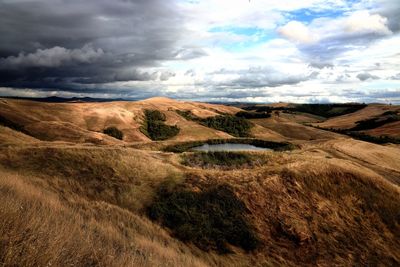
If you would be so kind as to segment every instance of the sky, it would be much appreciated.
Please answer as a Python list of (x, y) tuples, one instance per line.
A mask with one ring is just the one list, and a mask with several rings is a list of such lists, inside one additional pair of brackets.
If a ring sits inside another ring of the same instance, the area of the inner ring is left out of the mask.
[(140, 99), (158, 96), (187, 100), (233, 102), (294, 102), (298, 103), (377, 102), (400, 104), (400, 0), (357, 1), (327, 0), (124, 0), (0, 0), (0, 96), (43, 97), (51, 96)]

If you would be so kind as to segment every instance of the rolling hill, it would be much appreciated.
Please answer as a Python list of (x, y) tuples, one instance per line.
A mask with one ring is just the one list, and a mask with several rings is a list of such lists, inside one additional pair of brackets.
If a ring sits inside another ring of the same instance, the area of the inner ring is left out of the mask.
[[(207, 154), (189, 151), (181, 153), (164, 152), (165, 146), (216, 139), (232, 139), (232, 135), (181, 116), (176, 110), (189, 111), (199, 118), (211, 118), (217, 116), (233, 116), (242, 109), (230, 106), (193, 102), (183, 102), (165, 98), (153, 98), (148, 100), (132, 102), (48, 103), (25, 100), (0, 99), (0, 238), (0, 265), (9, 266), (247, 266), (394, 266), (400, 265), (400, 148), (395, 145), (380, 145), (353, 139), (348, 136), (309, 126), (311, 124), (326, 128), (337, 127), (345, 129), (355, 127), (358, 121), (381, 116), (384, 112), (399, 110), (396, 106), (372, 105), (355, 112), (327, 119), (317, 115), (301, 112), (272, 112), (270, 117), (251, 119), (250, 139), (290, 143), (291, 150), (278, 150)], [(180, 130), (177, 135), (164, 141), (152, 141), (141, 132), (145, 110), (157, 110), (165, 115), (165, 124), (178, 126)], [(123, 141), (104, 134), (103, 130), (111, 125), (120, 129), (124, 135)], [(368, 131), (386, 127), (384, 132), (396, 131), (397, 124), (392, 122)], [(191, 157), (204, 161), (197, 164), (187, 164)]]

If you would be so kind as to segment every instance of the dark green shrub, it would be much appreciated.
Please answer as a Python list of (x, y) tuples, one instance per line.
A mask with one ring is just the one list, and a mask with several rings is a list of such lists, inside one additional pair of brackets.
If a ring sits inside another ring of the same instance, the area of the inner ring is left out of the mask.
[(201, 124), (202, 124), (208, 127), (213, 128), (217, 130), (223, 131), (237, 137), (245, 137), (250, 136), (250, 130), (252, 126), (252, 123), (243, 118), (239, 118), (234, 116), (228, 115), (218, 115), (218, 116), (202, 119)]
[(157, 110), (145, 110), (145, 118), (142, 128), (141, 126), (141, 131), (152, 140), (165, 140), (171, 138), (175, 136), (179, 133), (180, 129), (176, 126), (165, 125), (164, 121), (166, 120), (166, 115)]
[(176, 126), (171, 126), (167, 125), (162, 122), (158, 121), (153, 121), (152, 123), (148, 123), (148, 126), (147, 131), (149, 135), (149, 137), (153, 140), (165, 140), (173, 137), (177, 135), (180, 131), (178, 127)]
[(166, 119), (166, 115), (161, 112), (157, 110), (145, 110), (145, 115), (147, 120), (150, 121), (165, 121)]
[(113, 137), (117, 139), (122, 140), (123, 138), (123, 132), (117, 128), (115, 127), (109, 127), (105, 129), (104, 128), (103, 133)]
[(180, 110), (176, 110), (177, 113), (181, 116), (187, 120), (194, 121), (199, 121), (202, 119), (194, 115), (191, 111), (187, 110), (182, 111)]
[(227, 246), (229, 244), (240, 247), (248, 251), (256, 249), (260, 244), (253, 227), (248, 221), (244, 215), (247, 210), (244, 204), (235, 194), (230, 186), (226, 185), (219, 185), (200, 192), (196, 192), (182, 188), (166, 189), (165, 186), (161, 186), (157, 197), (148, 210), (148, 214), (151, 219), (161, 222), (163, 225), (171, 229), (174, 235), (179, 239), (186, 242), (192, 242), (200, 248), (206, 251), (211, 250), (216, 250), (220, 253), (225, 253), (230, 252)]
[(243, 118), (225, 114), (223, 115), (219, 115), (212, 117), (205, 118), (201, 118), (196, 116), (190, 111), (181, 111), (177, 110), (176, 112), (181, 116), (188, 120), (197, 122), (202, 125), (218, 130), (223, 131), (237, 137), (246, 137), (250, 136), (250, 130), (253, 125), (247, 120)]
[(246, 165), (250, 166), (254, 165), (256, 161), (255, 157), (247, 153), (240, 152), (220, 151), (211, 151), (209, 152), (198, 152), (190, 154), (185, 154), (183, 157), (183, 164), (190, 166), (211, 167), (215, 166), (220, 167), (242, 167)]

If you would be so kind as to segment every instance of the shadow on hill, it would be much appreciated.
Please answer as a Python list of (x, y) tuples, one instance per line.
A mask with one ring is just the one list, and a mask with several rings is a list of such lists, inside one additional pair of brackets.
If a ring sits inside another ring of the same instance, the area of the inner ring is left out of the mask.
[(172, 230), (173, 234), (179, 239), (186, 242), (192, 242), (200, 248), (204, 250), (215, 250), (221, 253), (227, 253), (231, 251), (226, 244), (229, 244), (240, 247), (247, 251), (255, 250), (260, 244), (258, 239), (252, 226), (245, 216), (246, 212), (246, 208), (243, 202), (237, 197), (230, 186), (226, 185), (217, 185), (199, 192), (184, 188), (171, 186), (170, 184), (163, 184), (158, 191), (157, 197), (148, 210), (149, 217), (153, 220), (159, 221), (164, 225)]

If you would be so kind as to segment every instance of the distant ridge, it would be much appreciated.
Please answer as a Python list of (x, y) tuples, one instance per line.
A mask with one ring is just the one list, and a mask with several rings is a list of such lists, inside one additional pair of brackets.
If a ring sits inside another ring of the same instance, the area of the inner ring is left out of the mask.
[(27, 97), (16, 97), (4, 96), (0, 96), (0, 98), (9, 99), (24, 100), (28, 100), (40, 102), (57, 103), (73, 103), (82, 102), (86, 103), (91, 102), (105, 102), (126, 101), (137, 101), (142, 99), (136, 99), (130, 98), (132, 99), (120, 98), (111, 99), (109, 98), (101, 98), (81, 97), (77, 97), (67, 98), (55, 96), (47, 97), (43, 98)]

